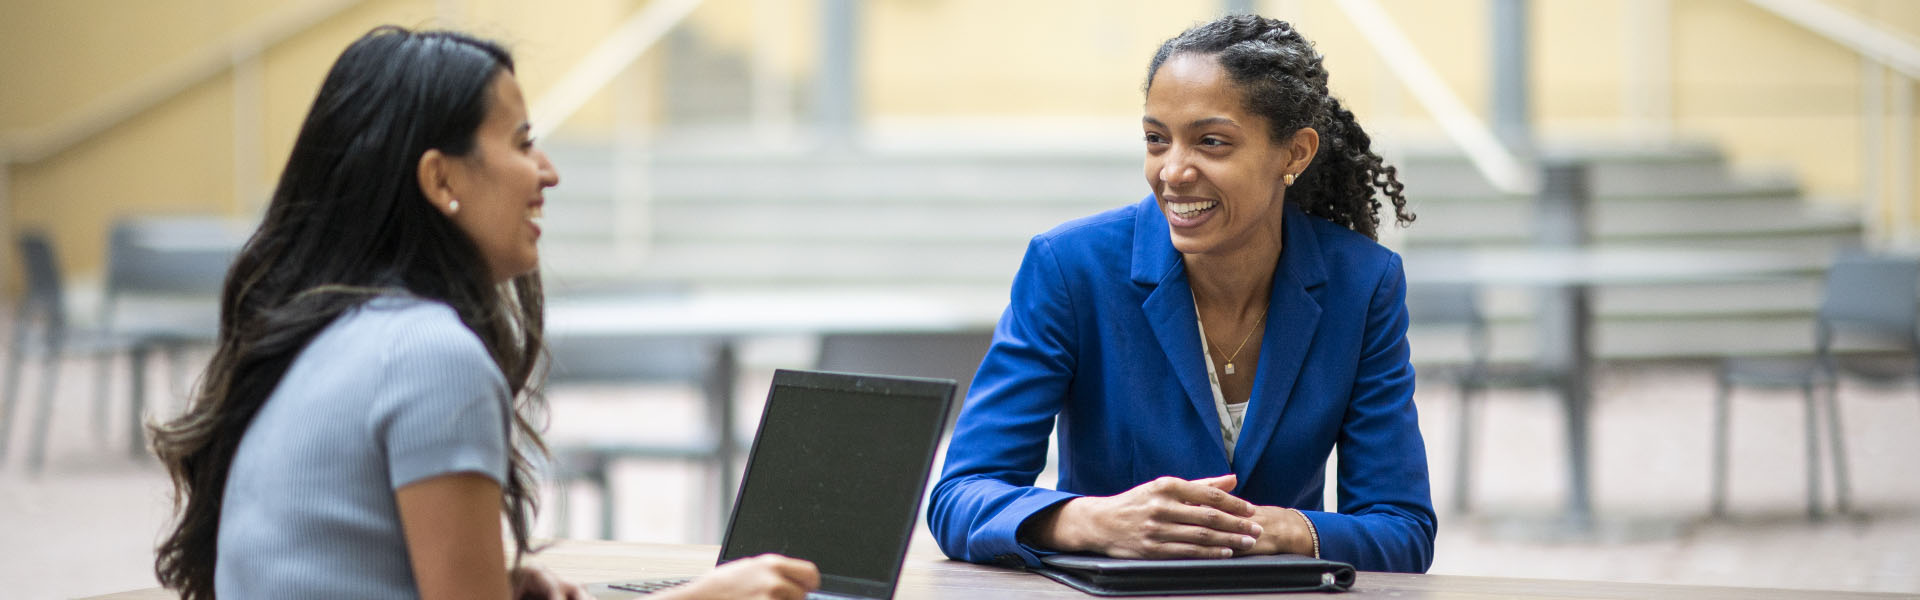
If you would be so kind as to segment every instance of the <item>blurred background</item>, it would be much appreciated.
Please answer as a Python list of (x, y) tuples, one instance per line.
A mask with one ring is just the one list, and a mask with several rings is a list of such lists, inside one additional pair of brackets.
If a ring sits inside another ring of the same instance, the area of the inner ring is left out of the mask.
[(0, 278), (9, 319), (0, 443), (0, 581), (21, 597), (64, 597), (152, 586), (151, 551), (169, 507), (165, 473), (141, 449), (137, 423), (176, 414), (206, 356), (219, 277), (264, 205), (324, 71), (347, 44), (376, 24), (465, 29), (511, 46), (543, 146), (563, 176), (548, 205), (542, 253), (555, 331), (549, 438), (556, 450), (541, 528), (551, 536), (714, 544), (773, 368), (807, 367), (969, 378), (1028, 238), (1068, 219), (1133, 202), (1145, 195), (1138, 124), (1146, 62), (1160, 41), (1227, 12), (1254, 12), (1294, 22), (1325, 54), (1332, 88), (1399, 172), (1417, 223), (1383, 230), (1382, 242), (1407, 256), (1421, 416), (1442, 524), (1434, 573), (1920, 593), (1920, 386), (1916, 361), (1915, 77), (1920, 77), (1920, 4), (1901, 0), (1045, 0), (576, 0), (557, 4), (490, 0), (0, 0)]

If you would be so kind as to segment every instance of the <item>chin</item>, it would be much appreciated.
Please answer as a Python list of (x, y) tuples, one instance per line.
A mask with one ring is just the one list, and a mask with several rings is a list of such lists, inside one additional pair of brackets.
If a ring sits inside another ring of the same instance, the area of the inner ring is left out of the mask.
[(1188, 255), (1204, 253), (1212, 248), (1212, 244), (1206, 241), (1186, 236), (1170, 233), (1170, 239), (1173, 246), (1177, 252)]

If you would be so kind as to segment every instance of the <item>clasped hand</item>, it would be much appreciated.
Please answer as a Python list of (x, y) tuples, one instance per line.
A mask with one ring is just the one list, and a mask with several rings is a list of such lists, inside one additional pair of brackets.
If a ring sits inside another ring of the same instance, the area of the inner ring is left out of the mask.
[(1231, 474), (1193, 481), (1164, 476), (1114, 496), (1076, 498), (1035, 516), (1023, 527), (1022, 537), (1041, 547), (1058, 551), (1095, 552), (1118, 558), (1221, 558), (1247, 554), (1269, 554), (1290, 551), (1298, 518), (1290, 509), (1255, 505), (1228, 493), (1236, 486), (1236, 475)]

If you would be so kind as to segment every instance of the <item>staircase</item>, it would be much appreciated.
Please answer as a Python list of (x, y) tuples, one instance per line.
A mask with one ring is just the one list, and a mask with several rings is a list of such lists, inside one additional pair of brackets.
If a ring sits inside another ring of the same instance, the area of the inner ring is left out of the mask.
[[(1731, 174), (1718, 151), (1704, 146), (1652, 150), (1591, 148), (1560, 151), (1590, 160), (1592, 240), (1600, 246), (1669, 246), (1690, 248), (1763, 250), (1805, 257), (1807, 265), (1824, 265), (1836, 249), (1860, 245), (1863, 231), (1857, 213), (1807, 202), (1795, 182), (1783, 177), (1742, 177)], [(1670, 285), (1606, 286), (1597, 289), (1594, 307), (1601, 320), (1596, 332), (1596, 353), (1609, 359), (1653, 359), (1809, 353), (1812, 347), (1812, 314), (1818, 302), (1823, 268), (1814, 266), (1794, 276), (1772, 281)], [(1501, 195), (1479, 180), (1462, 158), (1430, 152), (1403, 160), (1403, 178), (1417, 193), (1420, 221), (1405, 235), (1405, 251), (1454, 246), (1498, 247), (1527, 245), (1532, 241), (1533, 206), (1531, 199)], [(1533, 353), (1533, 302), (1525, 292), (1492, 289), (1484, 298), (1494, 329), (1495, 358), (1521, 360)]]
[[(617, 281), (639, 281), (679, 288), (851, 285), (959, 289), (1002, 298), (1030, 237), (1066, 220), (1137, 201), (1146, 191), (1138, 155), (1120, 151), (1041, 154), (930, 152), (861, 155), (797, 152), (703, 152), (657, 143), (655, 153), (616, 165), (608, 149), (586, 146), (550, 148), (566, 184), (552, 191), (544, 250), (556, 292)], [(1711, 148), (1623, 151), (1591, 148), (1580, 153), (1592, 162), (1594, 239), (1598, 245), (1660, 245), (1729, 249), (1751, 248), (1802, 255), (1818, 266), (1837, 248), (1860, 242), (1859, 218), (1807, 203), (1791, 180), (1736, 178)], [(1822, 269), (1816, 267), (1789, 278), (1764, 282), (1602, 287), (1597, 290), (1597, 353), (1609, 359), (1661, 359), (1739, 354), (1807, 353)], [(1392, 242), (1407, 253), (1431, 248), (1520, 246), (1532, 243), (1532, 200), (1497, 194), (1460, 157), (1438, 152), (1412, 152), (1396, 160), (1419, 219)], [(1532, 355), (1532, 302), (1526, 290), (1488, 290), (1484, 302), (1495, 327), (1495, 359), (1522, 359)], [(1416, 324), (1414, 341), (1423, 361), (1458, 359), (1457, 345), (1435, 339)], [(645, 201), (617, 206), (611, 192), (617, 175), (644, 181)]]

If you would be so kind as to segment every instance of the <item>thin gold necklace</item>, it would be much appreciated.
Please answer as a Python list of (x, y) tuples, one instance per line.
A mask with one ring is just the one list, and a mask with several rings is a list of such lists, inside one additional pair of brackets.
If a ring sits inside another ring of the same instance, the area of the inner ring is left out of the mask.
[[(1254, 326), (1249, 331), (1234, 352), (1228, 355), (1223, 371), (1227, 375), (1232, 375), (1236, 372), (1234, 361), (1238, 354), (1242, 351), (1254, 332), (1259, 331), (1267, 311), (1263, 309), (1262, 313)], [(1217, 349), (1219, 346), (1213, 346)]]

